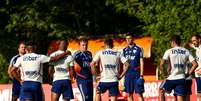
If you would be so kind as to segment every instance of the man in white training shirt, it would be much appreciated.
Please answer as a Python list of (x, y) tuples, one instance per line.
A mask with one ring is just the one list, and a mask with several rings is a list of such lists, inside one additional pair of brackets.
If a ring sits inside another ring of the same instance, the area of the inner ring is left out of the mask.
[[(171, 93), (172, 90), (174, 90), (174, 94), (177, 100), (178, 101), (183, 101), (185, 100), (184, 97), (186, 94), (187, 93), (185, 83), (185, 78), (192, 74), (197, 66), (197, 63), (194, 58), (188, 50), (184, 48), (179, 46), (181, 42), (181, 40), (179, 36), (176, 35), (172, 37), (170, 43), (171, 41), (171, 47), (173, 48), (168, 49), (165, 53), (161, 61), (160, 66), (160, 70), (162, 74), (163, 70), (163, 66), (165, 62), (165, 61), (169, 61), (167, 62), (170, 63), (171, 69), (170, 73), (166, 80), (165, 80), (164, 84), (160, 90), (164, 90), (163, 91), (159, 91), (161, 92), (166, 91), (164, 92)], [(191, 68), (186, 75), (186, 72), (185, 74), (186, 68), (186, 67), (189, 60), (192, 64), (192, 66)]]
[[(109, 96), (111, 97), (111, 101), (116, 101), (119, 94), (118, 84), (118, 80), (122, 78), (125, 74), (128, 69), (129, 64), (128, 63), (126, 58), (120, 56), (120, 53), (119, 53), (111, 48), (113, 48), (113, 40), (111, 39), (106, 39), (104, 43), (105, 45), (105, 49), (98, 52), (95, 56), (91, 64), (91, 67), (94, 67), (95, 64), (99, 62), (100, 62), (100, 66), (102, 70), (101, 74), (101, 78), (96, 90), (97, 95), (96, 97), (96, 101), (100, 101), (101, 99), (101, 93), (103, 93), (109, 90)], [(122, 73), (123, 74), (119, 74), (119, 69), (120, 61), (124, 64), (126, 68)]]
[[(27, 51), (28, 53), (20, 57), (14, 65), (14, 67), (11, 71), (11, 72), (17, 79), (19, 81), (22, 83), (22, 96), (25, 101), (42, 101), (43, 99), (43, 95), (41, 86), (42, 80), (42, 69), (40, 65), (43, 63), (55, 61), (59, 60), (61, 58), (65, 57), (68, 53), (64, 52), (64, 53), (55, 57), (51, 57), (51, 58), (47, 56), (39, 54), (34, 53), (35, 47), (34, 48), (33, 43), (30, 42), (27, 46)], [(17, 68), (19, 68), (20, 66), (21, 74), (22, 72), (21, 77), (20, 79), (16, 72)]]
[[(49, 71), (54, 71), (53, 80), (52, 88), (51, 91), (52, 91), (51, 98), (52, 100), (50, 101), (58, 101), (61, 94), (63, 95), (63, 100), (65, 101), (69, 101), (74, 98), (73, 93), (70, 77), (70, 74), (68, 73), (72, 72), (73, 62), (73, 57), (70, 55), (69, 55), (64, 58), (59, 60), (59, 61), (49, 63), (52, 64), (49, 67)], [(59, 49), (51, 54), (50, 53), (50, 57), (53, 57), (61, 54), (64, 53), (67, 48), (68, 44), (69, 43), (65, 40), (61, 40), (60, 42)]]
[(196, 50), (196, 60), (198, 64), (198, 68), (196, 68), (195, 73), (197, 88), (197, 97), (199, 100), (200, 101), (201, 101), (201, 41), (200, 43), (201, 39), (199, 35), (193, 35), (191, 39), (192, 45), (190, 46)]

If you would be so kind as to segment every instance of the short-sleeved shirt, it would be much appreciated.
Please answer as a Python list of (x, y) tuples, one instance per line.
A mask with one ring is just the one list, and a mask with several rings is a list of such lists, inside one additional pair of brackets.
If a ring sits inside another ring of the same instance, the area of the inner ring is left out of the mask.
[(76, 51), (73, 56), (75, 62), (78, 63), (81, 68), (80, 74), (86, 77), (84, 78), (83, 78), (78, 75), (76, 75), (76, 79), (78, 80), (83, 79), (92, 79), (92, 76), (90, 64), (92, 60), (92, 53), (89, 51)]
[[(54, 66), (54, 72), (55, 70), (54, 74), (53, 81), (59, 80), (70, 79), (69, 72), (67, 68), (69, 68), (73, 67), (73, 59), (71, 55), (69, 55), (57, 61), (49, 63)], [(54, 52), (50, 55), (50, 57), (54, 57), (63, 53), (65, 52), (63, 51), (59, 50)]]
[(10, 66), (12, 68), (14, 64), (15, 64), (17, 60), (20, 56), (19, 54), (17, 55), (16, 55), (13, 57), (12, 58), (9, 64), (9, 68)]
[(121, 56), (122, 55), (118, 52), (111, 49), (104, 49), (106, 50), (102, 50), (98, 52), (97, 53), (94, 58), (93, 61), (99, 62), (100, 60), (100, 67), (102, 67), (101, 77), (100, 82), (117, 82), (118, 80), (117, 76), (119, 75), (118, 72), (120, 64), (120, 62), (124, 63), (128, 60), (125, 57)]
[(135, 76), (133, 75), (137, 72), (139, 72), (140, 68), (140, 58), (143, 58), (143, 53), (144, 55), (143, 50), (140, 46), (139, 46), (135, 44), (130, 47), (128, 45), (127, 47), (123, 49), (122, 53), (124, 57), (126, 57), (129, 61), (130, 66), (126, 74), (126, 75), (130, 77), (131, 76)]
[(165, 53), (163, 57), (163, 60), (166, 60), (170, 62), (171, 69), (170, 74), (167, 79), (170, 80), (184, 79), (185, 78), (185, 74), (186, 68), (188, 64), (188, 60), (189, 61), (191, 62), (195, 60), (191, 53), (189, 52), (190, 51), (182, 47), (173, 47), (175, 48), (168, 49)]
[[(201, 69), (201, 45), (197, 46), (199, 47), (193, 47), (196, 51), (196, 60), (198, 64), (198, 66), (195, 71)], [(195, 73), (196, 78), (197, 77), (201, 77), (201, 75), (196, 72)]]
[(20, 69), (22, 73), (21, 76), (24, 81), (34, 81), (43, 83), (42, 82), (42, 71), (41, 64), (44, 63), (48, 62), (50, 61), (50, 57), (47, 56), (34, 53), (28, 53), (24, 55), (17, 59), (17, 61), (14, 65), (15, 67), (19, 67), (22, 69)]

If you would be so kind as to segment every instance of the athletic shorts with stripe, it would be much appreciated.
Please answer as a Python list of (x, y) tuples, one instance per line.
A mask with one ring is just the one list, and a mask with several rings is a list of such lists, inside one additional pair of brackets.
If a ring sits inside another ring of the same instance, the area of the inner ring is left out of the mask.
[(65, 99), (69, 100), (74, 98), (73, 93), (71, 82), (71, 81), (67, 79), (65, 80), (58, 80), (53, 82), (51, 91), (59, 95), (62, 94), (63, 95), (63, 99)]
[(109, 91), (109, 96), (118, 96), (119, 94), (118, 82), (99, 82), (98, 87), (97, 85), (97, 90), (101, 92), (101, 93), (105, 93), (108, 89)]

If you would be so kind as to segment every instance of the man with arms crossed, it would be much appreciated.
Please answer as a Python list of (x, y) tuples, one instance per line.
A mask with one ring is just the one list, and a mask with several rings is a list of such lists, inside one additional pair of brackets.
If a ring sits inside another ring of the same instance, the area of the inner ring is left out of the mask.
[[(13, 85), (12, 86), (12, 100), (10, 101), (17, 101), (17, 100), (20, 96), (20, 92), (21, 86), (20, 82), (14, 77), (13, 77), (11, 73), (11, 69), (16, 62), (18, 58), (22, 56), (26, 53), (25, 48), (25, 43), (24, 42), (20, 42), (19, 44), (18, 51), (18, 55), (15, 55), (11, 60), (8, 68), (8, 72), (9, 76), (12, 78)], [(18, 70), (18, 74), (19, 72), (21, 70)]]
[[(73, 64), (73, 59), (71, 55), (69, 55), (65, 57), (64, 58), (54, 62), (50, 63), (49, 70), (50, 75), (52, 75), (52, 73), (54, 73), (53, 78), (53, 82), (51, 92), (52, 90), (51, 97), (51, 101), (59, 101), (59, 98), (62, 93), (63, 97), (63, 100), (65, 101), (69, 101), (74, 98), (73, 93), (70, 77), (70, 72), (72, 72)], [(50, 57), (53, 57), (63, 53), (66, 51), (68, 44), (69, 43), (65, 40), (61, 40), (60, 42), (59, 49), (51, 54)]]
[[(124, 75), (128, 68), (129, 63), (128, 65), (127, 59), (119, 55), (121, 54), (113, 50), (113, 40), (111, 39), (106, 39), (104, 43), (105, 45), (105, 49), (101, 51), (98, 52), (95, 56), (91, 64), (91, 67), (93, 67), (99, 62), (100, 62), (100, 66), (102, 70), (101, 74), (101, 78), (96, 90), (96, 101), (100, 101), (101, 99), (101, 94), (109, 90), (109, 96), (111, 97), (111, 101), (117, 101), (117, 97), (119, 94), (118, 84), (118, 80), (120, 80)], [(124, 64), (126, 68), (122, 73), (123, 74), (119, 75), (120, 61)]]
[(134, 97), (133, 99), (133, 95), (134, 91), (136, 93), (138, 97), (138, 101), (142, 101), (144, 100), (143, 97), (142, 93), (144, 92), (144, 84), (145, 83), (141, 82), (140, 85), (138, 81), (143, 81), (144, 80), (143, 77), (144, 64), (143, 59), (143, 49), (134, 43), (133, 44), (133, 39), (131, 35), (127, 35), (126, 38), (127, 43), (127, 47), (123, 49), (123, 56), (127, 58), (129, 60), (129, 64), (130, 64), (129, 68), (125, 75), (125, 79), (124, 84), (125, 88), (125, 92), (128, 93), (128, 99), (126, 100), (131, 101), (133, 101)]
[[(171, 43), (171, 47), (173, 48), (168, 49), (165, 53), (162, 59), (161, 58), (160, 69), (161, 73), (163, 73), (163, 68), (165, 61), (168, 61), (170, 63), (171, 69), (169, 76), (168, 76), (163, 85), (161, 90), (164, 90), (159, 92), (164, 92), (171, 93), (172, 90), (174, 90), (174, 94), (176, 98), (177, 101), (183, 101), (185, 100), (185, 96), (187, 92), (186, 90), (185, 81), (186, 77), (187, 77), (192, 74), (197, 66), (197, 63), (191, 54), (188, 50), (184, 48), (179, 46), (181, 42), (181, 40), (179, 36), (176, 35), (172, 37), (170, 41)], [(189, 60), (192, 64), (192, 66), (191, 68), (186, 75), (186, 72), (185, 74), (186, 68), (186, 67)]]
[[(27, 45), (27, 51), (28, 53), (20, 57), (14, 65), (14, 67), (11, 71), (12, 74), (16, 77), (18, 78), (16, 79), (22, 83), (21, 90), (22, 88), (22, 93), (21, 95), (25, 101), (42, 101), (43, 99), (42, 86), (41, 88), (42, 78), (42, 71), (41, 64), (43, 63), (55, 61), (59, 60), (61, 58), (65, 57), (65, 56), (70, 53), (65, 52), (62, 54), (55, 57), (51, 57), (51, 58), (44, 55), (34, 53), (35, 48), (31, 42)], [(21, 71), (21, 77), (20, 79), (16, 72), (19, 67)]]
[(74, 53), (73, 58), (74, 56), (74, 61), (77, 66), (78, 64), (80, 68), (80, 72), (77, 72), (76, 70), (76, 77), (77, 85), (80, 91), (82, 97), (82, 101), (93, 101), (93, 82), (91, 70), (90, 64), (92, 60), (92, 54), (91, 52), (87, 50), (88, 46), (88, 40), (84, 37), (80, 37), (79, 39), (79, 43), (80, 49), (76, 52)]

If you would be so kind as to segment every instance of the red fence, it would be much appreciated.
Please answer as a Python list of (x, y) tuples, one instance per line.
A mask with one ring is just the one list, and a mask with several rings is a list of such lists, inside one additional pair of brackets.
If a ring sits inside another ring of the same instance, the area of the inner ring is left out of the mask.
[[(159, 96), (158, 89), (161, 83), (161, 81), (152, 81), (148, 82), (145, 82), (145, 93), (143, 94), (145, 99), (145, 101), (160, 101), (158, 100)], [(0, 87), (0, 101), (10, 101), (11, 95), (12, 95), (11, 84), (1, 84)], [(43, 84), (43, 89), (45, 93), (45, 100), (48, 101), (52, 101), (50, 100), (51, 92), (51, 86), (47, 84)], [(74, 101), (81, 101), (81, 96), (79, 90), (75, 84), (73, 85), (73, 89), (74, 97), (75, 97)], [(196, 87), (195, 80), (193, 80), (192, 91), (191, 99), (192, 101), (196, 101), (197, 100), (196, 97)], [(119, 97), (117, 98), (120, 100), (124, 100), (126, 101), (127, 95), (127, 94), (121, 91), (121, 93)], [(166, 96), (166, 100), (169, 101), (175, 101), (174, 98), (173, 94), (171, 93), (172, 94), (167, 94)], [(103, 98), (103, 101), (109, 101), (108, 93), (107, 93), (102, 96), (105, 96), (101, 98)], [(120, 82), (120, 89), (123, 88)], [(133, 97), (137, 100), (136, 96)], [(59, 100), (62, 101), (62, 99)]]

